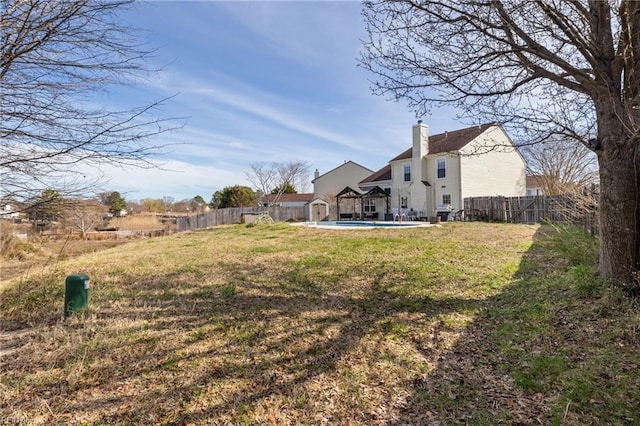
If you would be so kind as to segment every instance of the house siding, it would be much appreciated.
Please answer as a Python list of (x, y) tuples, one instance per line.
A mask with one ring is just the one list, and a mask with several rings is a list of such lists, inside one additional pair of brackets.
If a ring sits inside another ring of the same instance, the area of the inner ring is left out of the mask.
[[(433, 192), (430, 207), (430, 214), (434, 215), (439, 207), (443, 203), (442, 194), (449, 194), (451, 197), (451, 202), (452, 210), (458, 210), (462, 208), (461, 199), (460, 176), (461, 164), (459, 155), (451, 154), (439, 154), (431, 156), (427, 159), (427, 165), (429, 173), (428, 180), (432, 187)], [(446, 163), (446, 174), (444, 178), (437, 178), (437, 159), (445, 159)]]
[(336, 194), (347, 186), (349, 186), (355, 189), (358, 188), (358, 183), (374, 173), (369, 169), (350, 161), (318, 177), (313, 181), (314, 187), (314, 198), (320, 198), (326, 201), (332, 201)]
[[(481, 196), (523, 196), (526, 192), (526, 165), (523, 159), (506, 134), (499, 127), (492, 127), (461, 150), (460, 165), (461, 192), (459, 202), (462, 203), (462, 198)], [(491, 137), (493, 143), (500, 144), (499, 148), (488, 150), (484, 147), (485, 137)]]

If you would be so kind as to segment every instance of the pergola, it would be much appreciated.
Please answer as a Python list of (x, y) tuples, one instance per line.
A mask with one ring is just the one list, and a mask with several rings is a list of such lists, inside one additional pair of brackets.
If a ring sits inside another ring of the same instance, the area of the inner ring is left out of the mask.
[[(388, 214), (390, 209), (389, 202), (390, 195), (386, 193), (383, 189), (377, 186), (366, 192), (359, 191), (347, 186), (336, 195), (337, 211), (337, 215), (338, 219), (357, 219), (358, 217), (356, 206), (358, 204), (360, 205), (359, 214), (359, 218), (363, 219), (365, 215), (364, 208), (364, 204), (363, 200), (368, 199), (385, 198), (385, 214)], [(346, 200), (353, 200), (353, 208), (351, 213), (340, 213), (340, 203)]]

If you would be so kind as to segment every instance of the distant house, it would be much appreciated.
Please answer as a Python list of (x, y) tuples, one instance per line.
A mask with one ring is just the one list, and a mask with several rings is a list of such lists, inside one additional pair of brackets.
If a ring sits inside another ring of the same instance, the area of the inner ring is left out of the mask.
[(276, 205), (282, 207), (301, 207), (305, 206), (311, 202), (315, 198), (313, 193), (290, 194), (286, 193), (278, 195), (276, 194), (268, 194), (262, 198), (262, 204), (265, 206), (272, 206)]
[[(346, 197), (355, 198), (361, 196), (361, 211), (366, 216), (383, 218), (387, 217), (426, 218), (438, 215), (445, 218), (451, 212), (462, 210), (464, 198), (476, 196), (520, 196), (526, 193), (525, 161), (501, 126), (493, 123), (429, 136), (428, 126), (419, 121), (412, 129), (412, 146), (389, 161), (387, 165), (363, 178), (354, 185), (352, 180), (344, 180), (340, 185), (337, 179), (333, 186), (342, 188)], [(318, 194), (318, 190), (314, 188), (314, 194)]]
[(345, 186), (358, 187), (358, 183), (373, 173), (373, 171), (352, 161), (345, 161), (343, 164), (323, 174), (316, 170), (313, 182), (314, 188), (313, 198), (321, 199), (328, 202), (333, 202), (335, 197)]
[(5, 219), (12, 220), (19, 219), (20, 215), (11, 204), (6, 204), (0, 211), (0, 219)]
[(526, 196), (533, 196), (544, 195), (544, 192), (542, 188), (541, 177), (540, 175), (526, 175)]

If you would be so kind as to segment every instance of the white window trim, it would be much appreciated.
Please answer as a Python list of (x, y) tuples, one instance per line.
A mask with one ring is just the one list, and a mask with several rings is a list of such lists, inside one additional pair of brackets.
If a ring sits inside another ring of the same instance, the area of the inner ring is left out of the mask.
[(364, 211), (368, 213), (371, 213), (376, 212), (376, 203), (375, 199), (370, 198), (366, 198), (364, 204)]
[(406, 196), (401, 196), (400, 201), (400, 206), (398, 206), (402, 209), (404, 209), (408, 208), (408, 197)]
[[(403, 177), (402, 181), (405, 182), (411, 182), (412, 173), (413, 171), (412, 170), (411, 163), (404, 163), (402, 166), (402, 173)], [(408, 166), (409, 172), (409, 178), (407, 181), (405, 171)]]
[[(439, 179), (446, 179), (447, 177), (447, 162), (445, 157), (441, 157), (436, 159), (436, 178)], [(444, 163), (444, 177), (439, 177), (438, 174), (438, 165), (439, 161), (443, 161)]]

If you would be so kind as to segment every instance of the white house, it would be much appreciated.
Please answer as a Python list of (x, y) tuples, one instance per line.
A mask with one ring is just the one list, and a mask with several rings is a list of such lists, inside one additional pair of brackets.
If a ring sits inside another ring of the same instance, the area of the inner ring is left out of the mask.
[[(354, 198), (353, 189), (361, 190), (361, 209), (363, 217), (388, 218), (398, 216), (408, 218), (428, 218), (438, 215), (443, 216), (464, 209), (464, 198), (478, 196), (521, 196), (526, 194), (526, 165), (524, 159), (502, 127), (498, 124), (492, 123), (429, 136), (428, 126), (419, 121), (412, 129), (412, 147), (390, 160), (382, 169), (363, 177), (355, 186), (353, 182), (354, 175), (349, 175), (349, 179), (341, 180), (339, 175), (332, 176), (332, 193), (336, 194), (343, 189), (349, 190), (347, 197)], [(316, 176), (314, 190), (315, 197), (327, 190), (316, 185), (321, 180)]]
[[(413, 146), (391, 160), (389, 164), (361, 181), (358, 185), (363, 191), (378, 186), (390, 195), (389, 204), (393, 214), (421, 217), (428, 217), (464, 209), (463, 198), (478, 196), (520, 196), (526, 193), (526, 166), (525, 161), (501, 126), (495, 123), (476, 126), (430, 136), (428, 130), (428, 126), (419, 121), (412, 129)], [(373, 208), (383, 210), (387, 207), (381, 204), (386, 200), (377, 199), (364, 200), (365, 210)]]
[(17, 212), (16, 212), (12, 205), (8, 204), (6, 204), (0, 211), (0, 219), (12, 219), (10, 220), (19, 219), (21, 215)]

